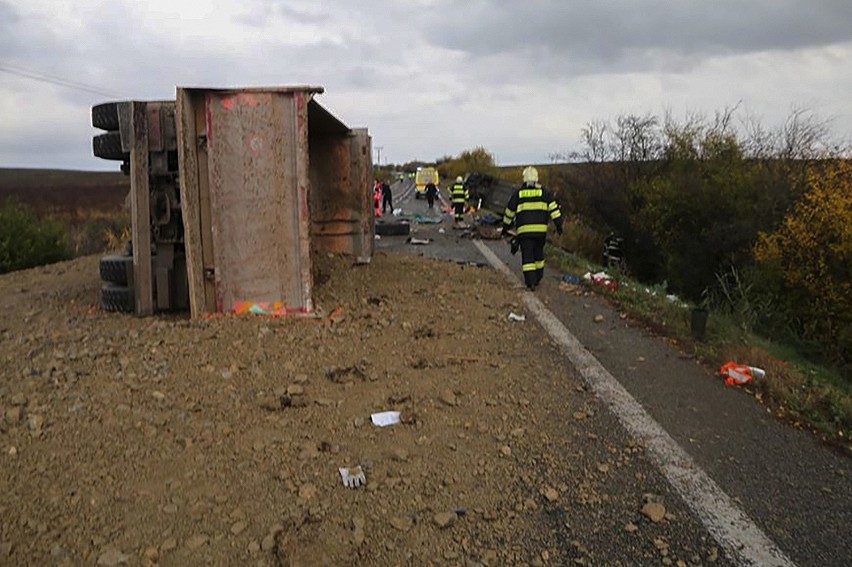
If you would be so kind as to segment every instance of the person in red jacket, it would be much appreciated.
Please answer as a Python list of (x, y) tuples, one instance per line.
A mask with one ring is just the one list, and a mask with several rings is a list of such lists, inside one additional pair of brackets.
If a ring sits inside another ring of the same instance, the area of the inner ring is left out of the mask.
[(376, 217), (382, 217), (382, 193), (381, 184), (377, 179), (373, 191), (373, 200)]

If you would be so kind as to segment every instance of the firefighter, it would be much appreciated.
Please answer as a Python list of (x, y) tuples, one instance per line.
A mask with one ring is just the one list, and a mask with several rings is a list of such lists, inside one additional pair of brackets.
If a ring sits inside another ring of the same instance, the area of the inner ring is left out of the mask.
[(393, 213), (392, 194), (391, 187), (387, 181), (382, 181), (381, 185), (382, 201), (382, 212), (385, 213), (389, 208)]
[(614, 232), (610, 232), (604, 241), (603, 260), (604, 265), (610, 268), (619, 267), (623, 266), (623, 254), (622, 247), (624, 239)]
[(561, 211), (552, 193), (538, 183), (538, 171), (533, 167), (528, 167), (523, 170), (523, 184), (511, 196), (505, 208), (502, 232), (504, 236), (509, 235), (510, 229), (514, 223), (516, 237), (521, 251), (524, 282), (528, 289), (534, 290), (543, 278), (544, 268), (544, 248), (548, 223), (552, 220), (558, 234), (562, 235), (562, 220)]
[(459, 222), (463, 220), (464, 209), (466, 202), (469, 198), (469, 194), (468, 190), (463, 182), (463, 178), (458, 176), (451, 189), (451, 199), (454, 207), (455, 217), (455, 222)]

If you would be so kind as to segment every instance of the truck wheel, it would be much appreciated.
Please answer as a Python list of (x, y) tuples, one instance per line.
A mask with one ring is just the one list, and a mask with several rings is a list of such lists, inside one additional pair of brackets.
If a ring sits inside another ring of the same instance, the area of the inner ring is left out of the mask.
[(92, 126), (99, 129), (110, 131), (115, 130), (119, 130), (118, 102), (109, 102), (93, 106), (91, 110), (91, 116)]
[(133, 261), (132, 256), (122, 255), (109, 255), (101, 258), (99, 268), (101, 280), (123, 286), (127, 286), (132, 279)]
[(108, 312), (113, 312), (132, 313), (135, 309), (133, 294), (131, 288), (107, 282), (102, 284), (101, 295), (101, 303), (104, 310)]
[(377, 223), (375, 226), (375, 234), (383, 236), (397, 236), (408, 235), (410, 232), (410, 224), (406, 222), (395, 222), (391, 223)]
[(93, 137), (93, 152), (94, 156), (104, 159), (111, 160), (129, 160), (129, 152), (122, 152), (120, 133), (117, 131), (110, 131)]

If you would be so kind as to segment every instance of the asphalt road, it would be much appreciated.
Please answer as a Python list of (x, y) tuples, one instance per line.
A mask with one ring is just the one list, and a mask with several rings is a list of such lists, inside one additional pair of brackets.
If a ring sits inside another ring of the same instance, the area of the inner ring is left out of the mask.
[[(751, 397), (723, 385), (722, 381), (665, 341), (620, 318), (618, 313), (601, 297), (567, 293), (558, 285), (562, 275), (547, 269), (545, 280), (534, 294), (583, 345), (689, 457), (789, 559), (792, 564), (852, 566), (852, 461), (820, 443), (814, 436), (775, 419)], [(424, 245), (409, 244), (406, 236), (382, 237), (376, 248), (402, 250), (412, 254), (468, 264), (489, 265), (487, 260), (463, 230), (454, 230), (452, 216), (427, 210), (424, 200), (415, 200), (410, 185), (394, 184), (394, 205), (410, 218), (417, 214), (442, 218), (441, 224), (412, 224), (411, 238), (430, 241)], [(504, 241), (483, 241), (491, 251), (520, 277), (520, 255), (511, 256)], [(603, 322), (594, 322), (595, 315), (603, 315)], [(611, 435), (613, 431), (601, 431), (599, 435)]]

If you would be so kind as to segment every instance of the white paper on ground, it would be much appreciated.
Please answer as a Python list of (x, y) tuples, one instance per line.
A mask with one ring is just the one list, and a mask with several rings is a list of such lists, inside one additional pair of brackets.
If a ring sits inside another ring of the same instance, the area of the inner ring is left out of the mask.
[(376, 413), (371, 415), (372, 424), (382, 427), (400, 423), (400, 411), (386, 411), (384, 412)]

